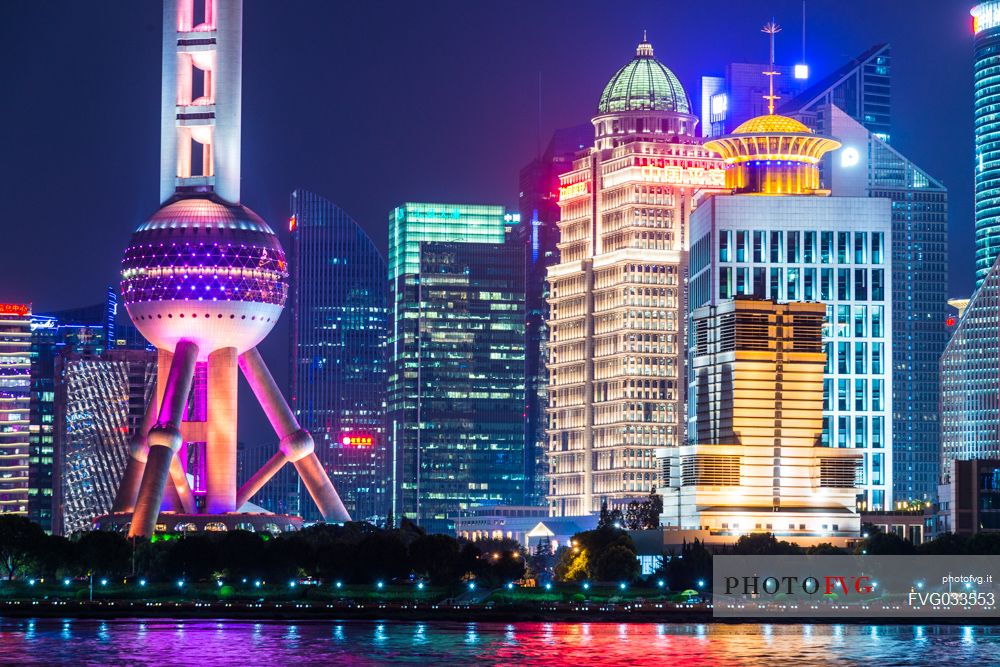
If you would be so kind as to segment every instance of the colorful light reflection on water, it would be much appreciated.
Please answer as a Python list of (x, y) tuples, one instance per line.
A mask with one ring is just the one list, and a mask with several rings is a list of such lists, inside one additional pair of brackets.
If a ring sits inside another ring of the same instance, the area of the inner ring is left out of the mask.
[(1000, 664), (1000, 628), (973, 626), (905, 626), (570, 623), (332, 622), (281, 622), (166, 620), (95, 621), (87, 620), (5, 620), (0, 621), (0, 664), (37, 665), (240, 665), (244, 667), (303, 664), (376, 665), (380, 664), (585, 665), (621, 665), (672, 664), (688, 666), (746, 665), (794, 665), (798, 667), (834, 664), (917, 665)]

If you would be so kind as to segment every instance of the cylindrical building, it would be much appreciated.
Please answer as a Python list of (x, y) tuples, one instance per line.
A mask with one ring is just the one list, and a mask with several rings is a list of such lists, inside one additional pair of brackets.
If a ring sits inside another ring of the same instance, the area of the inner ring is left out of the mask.
[(977, 5), (970, 10), (974, 19), (975, 47), (974, 80), (974, 131), (976, 156), (975, 179), (975, 251), (977, 287), (981, 284), (1000, 253), (1000, 116), (996, 113), (1000, 105), (1000, 0), (988, 0)]

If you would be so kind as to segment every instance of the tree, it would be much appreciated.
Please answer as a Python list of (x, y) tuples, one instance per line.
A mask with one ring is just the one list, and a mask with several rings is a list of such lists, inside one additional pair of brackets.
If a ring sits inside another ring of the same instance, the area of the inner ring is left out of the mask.
[(928, 555), (960, 555), (966, 553), (966, 550), (968, 541), (965, 537), (948, 532), (940, 535), (934, 539), (917, 546), (916, 549), (918, 553)]
[(74, 543), (77, 562), (83, 573), (98, 573), (108, 575), (115, 575), (126, 574), (130, 571), (132, 549), (127, 539), (120, 533), (100, 531), (94, 531), (85, 533), (78, 533)]
[[(632, 540), (624, 530), (614, 528), (613, 524), (599, 527), (593, 530), (577, 533), (571, 540), (571, 547), (563, 551), (556, 567), (556, 578), (565, 581), (578, 581), (584, 579), (591, 579), (605, 581), (620, 581), (623, 577), (630, 581), (639, 571), (636, 549)], [(634, 562), (635, 568), (634, 572), (625, 562), (630, 559)], [(628, 558), (624, 557), (627, 551)]]
[(699, 580), (707, 584), (711, 581), (712, 571), (712, 553), (697, 539), (690, 543), (684, 543), (679, 554), (671, 557), (665, 568), (669, 585), (672, 590), (678, 591), (697, 588)]
[(630, 550), (625, 544), (617, 543), (610, 546), (594, 559), (594, 563), (592, 567), (596, 579), (603, 581), (623, 581), (630, 582), (640, 575), (640, 566), (634, 550)]
[(778, 541), (772, 533), (756, 533), (741, 536), (733, 546), (732, 553), (739, 555), (796, 555), (802, 553), (802, 549), (796, 545), (786, 541)]
[(454, 580), (458, 575), (460, 548), (458, 541), (447, 535), (433, 534), (419, 537), (410, 544), (409, 548), (410, 564), (415, 573), (428, 576), (433, 583), (438, 584), (448, 583)]
[(967, 553), (971, 555), (1000, 555), (1000, 533), (977, 532), (967, 541)]
[(9, 580), (24, 574), (28, 567), (35, 563), (41, 557), (41, 550), (45, 541), (45, 534), (41, 527), (24, 517), (8, 514), (0, 514), (0, 562), (3, 568), (3, 572)]
[(624, 525), (624, 518), (620, 509), (615, 509), (609, 510), (606, 502), (602, 502), (598, 524), (598, 528), (603, 528), (607, 527), (620, 528)]
[(856, 553), (872, 555), (910, 555), (915, 553), (914, 545), (910, 542), (893, 533), (883, 533), (877, 530), (869, 530), (867, 538), (860, 543), (856, 549)]

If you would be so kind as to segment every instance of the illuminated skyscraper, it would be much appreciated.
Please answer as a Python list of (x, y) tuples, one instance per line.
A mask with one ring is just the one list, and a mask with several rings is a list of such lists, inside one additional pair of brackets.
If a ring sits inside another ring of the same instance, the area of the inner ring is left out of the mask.
[(974, 130), (976, 157), (975, 182), (975, 215), (976, 271), (977, 287), (981, 285), (1000, 254), (1000, 119), (996, 112), (1000, 99), (1000, 0), (988, 0), (973, 7), (975, 60), (974, 69)]
[[(890, 100), (891, 50), (889, 44), (877, 44), (822, 78), (800, 65), (774, 65), (776, 106), (783, 115), (790, 115), (794, 112), (813, 112), (827, 104), (834, 104), (885, 142), (890, 136), (891, 107)], [(764, 71), (770, 67), (766, 64), (731, 63), (726, 67), (724, 76), (702, 76), (702, 130), (705, 136), (721, 136), (729, 133), (745, 121), (765, 113), (767, 105), (764, 96), (770, 85)]]
[[(317, 456), (341, 494), (349, 513), (358, 520), (374, 520), (385, 516), (385, 385), (386, 377), (387, 289), (385, 260), (366, 233), (345, 212), (327, 200), (309, 191), (297, 190), (291, 194), (290, 300), (291, 304), (290, 355), (290, 404), (300, 422), (315, 438)], [(303, 502), (303, 517), (312, 518), (312, 507)]]
[(692, 416), (688, 445), (660, 450), (669, 471), (669, 483), (664, 492), (663, 524), (733, 536), (764, 530), (782, 539), (857, 538), (861, 524), (855, 505), (862, 454), (858, 450), (821, 447), (824, 355), (823, 331), (826, 308), (822, 303), (779, 303), (744, 296), (695, 309), (692, 315), (690, 412)]
[(29, 503), (29, 425), (31, 377), (31, 307), (27, 304), (0, 304), (0, 421), (4, 425), (0, 430), (0, 513), (10, 513), (27, 516)]
[(586, 149), (593, 142), (593, 128), (589, 123), (556, 131), (544, 153), (521, 170), (519, 182), (520, 223), (515, 227), (515, 237), (522, 246), (524, 254), (526, 326), (525, 337), (525, 503), (529, 505), (546, 505), (548, 492), (547, 467), (546, 409), (548, 404), (548, 375), (547, 368), (549, 331), (546, 323), (549, 317), (547, 269), (558, 262), (559, 176), (571, 169), (573, 160), (579, 152)]
[[(92, 306), (42, 314), (33, 314), (31, 321), (31, 370), (29, 488), (28, 517), (47, 531), (59, 530), (60, 519), (58, 511), (62, 468), (61, 455), (56, 446), (58, 429), (64, 426), (57, 420), (56, 391), (61, 372), (56, 366), (60, 354), (76, 353), (91, 356), (100, 354), (114, 345), (116, 326), (115, 314), (117, 301), (114, 289), (109, 287), (106, 301)], [(95, 399), (100, 396), (99, 388), (95, 388)]]
[(395, 522), (407, 517), (431, 531), (451, 531), (451, 515), (478, 505), (520, 505), (524, 491), (524, 285), (520, 248), (507, 239), (507, 223), (513, 221), (501, 206), (408, 203), (395, 209), (390, 220), (389, 285), (390, 307), (388, 421), (390, 469), (392, 473), (391, 510)]
[(717, 304), (742, 294), (778, 302), (815, 301), (826, 303), (824, 405), (821, 445), (858, 450), (864, 458), (861, 507), (880, 510), (891, 507), (893, 447), (890, 401), (892, 388), (891, 231), (890, 201), (865, 197), (832, 197), (821, 186), (818, 167), (823, 155), (841, 146), (838, 141), (814, 133), (799, 121), (775, 114), (752, 118), (729, 134), (706, 143), (706, 148), (716, 151), (726, 160), (726, 184), (731, 194), (714, 194), (691, 216), (692, 237), (690, 299), (692, 308)]
[(643, 39), (633, 59), (610, 79), (599, 100), (593, 147), (560, 180), (559, 263), (550, 267), (548, 458), (550, 512), (556, 516), (597, 513), (605, 501), (612, 508), (647, 495), (656, 482), (655, 448), (681, 445), (684, 439), (685, 361), (685, 308), (689, 216), (701, 191), (724, 186), (723, 163), (704, 148), (695, 134), (697, 119), (678, 77), (654, 57), (652, 45)]
[[(960, 312), (959, 319), (940, 361), (941, 419), (942, 442), (941, 453), (941, 475), (945, 491), (955, 480), (954, 460), (1000, 459), (1000, 407), (996, 398), (1000, 392), (1000, 379), (996, 370), (1000, 362), (997, 319), (1000, 314), (1000, 123), (995, 110), (1000, 102), (1000, 0), (990, 0), (973, 6), (975, 45), (974, 92), (974, 123), (976, 154), (975, 187), (976, 257), (976, 290)], [(942, 498), (944, 502), (959, 503), (955, 498)]]
[(53, 522), (53, 533), (67, 535), (91, 529), (95, 518), (110, 511), (128, 460), (130, 434), (140, 428), (147, 403), (153, 394), (156, 377), (156, 353), (144, 350), (112, 350), (97, 354), (65, 350), (56, 358), (56, 446), (59, 465)]

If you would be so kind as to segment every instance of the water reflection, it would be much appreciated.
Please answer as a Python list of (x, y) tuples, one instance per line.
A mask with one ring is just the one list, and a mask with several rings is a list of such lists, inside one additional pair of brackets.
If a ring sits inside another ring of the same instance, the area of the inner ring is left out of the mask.
[(35, 665), (70, 664), (87, 666), (121, 664), (159, 666), (178, 663), (179, 637), (185, 647), (197, 647), (197, 663), (208, 665), (325, 664), (454, 664), (637, 665), (654, 664), (703, 666), (764, 664), (803, 667), (831, 664), (923, 665), (972, 664), (1000, 664), (1000, 628), (985, 626), (887, 626), (747, 624), (493, 623), (294, 622), (184, 621), (158, 620), (101, 622), (82, 620), (41, 619), (33, 621), (0, 620), (0, 664)]

